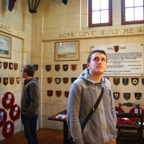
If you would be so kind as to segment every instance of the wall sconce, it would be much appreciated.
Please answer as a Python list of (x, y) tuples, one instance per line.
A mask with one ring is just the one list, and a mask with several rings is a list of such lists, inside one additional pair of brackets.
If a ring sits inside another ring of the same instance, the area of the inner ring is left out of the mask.
[(34, 13), (38, 12), (36, 10), (39, 4), (40, 0), (28, 0), (29, 8), (29, 12)]

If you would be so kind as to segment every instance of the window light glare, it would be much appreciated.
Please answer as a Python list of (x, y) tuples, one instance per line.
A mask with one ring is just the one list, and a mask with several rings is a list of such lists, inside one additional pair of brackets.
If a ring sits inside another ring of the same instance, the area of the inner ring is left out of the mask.
[(125, 0), (125, 7), (133, 7), (134, 5), (133, 0)]

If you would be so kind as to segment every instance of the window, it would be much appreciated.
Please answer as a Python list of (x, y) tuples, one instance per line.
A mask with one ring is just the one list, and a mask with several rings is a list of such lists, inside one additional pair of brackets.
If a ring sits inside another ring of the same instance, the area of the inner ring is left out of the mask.
[(89, 0), (89, 27), (107, 26), (113, 25), (112, 24), (112, 0)]
[(122, 8), (122, 25), (131, 24), (137, 24), (144, 23), (144, 0), (121, 0)]

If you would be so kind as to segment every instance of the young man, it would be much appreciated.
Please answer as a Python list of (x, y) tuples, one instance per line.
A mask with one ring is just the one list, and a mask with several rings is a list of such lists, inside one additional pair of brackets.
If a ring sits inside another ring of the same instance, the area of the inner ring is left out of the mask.
[[(90, 53), (87, 60), (87, 67), (84, 71), (74, 83), (73, 83), (69, 94), (67, 112), (67, 119), (68, 127), (70, 128), (70, 132), (75, 144), (105, 144), (109, 142), (111, 140), (116, 138), (116, 124), (117, 120), (115, 110), (115, 106), (112, 92), (110, 83), (107, 79), (102, 76), (107, 67), (107, 59), (106, 54), (104, 51), (100, 50), (95, 50)], [(101, 92), (101, 90), (103, 86), (104, 90), (103, 96), (96, 110), (89, 120), (86, 124), (84, 129), (82, 132), (81, 127), (90, 111), (94, 106)]]
[(28, 139), (28, 144), (38, 144), (37, 135), (37, 122), (39, 110), (39, 90), (38, 83), (37, 79), (33, 77), (33, 76), (35, 72), (35, 67), (32, 65), (28, 64), (24, 66), (22, 70), (22, 75), (24, 79), (25, 77), (24, 83), (22, 96), (21, 103), (21, 116), (22, 122), (24, 126), (24, 131), (26, 139)]

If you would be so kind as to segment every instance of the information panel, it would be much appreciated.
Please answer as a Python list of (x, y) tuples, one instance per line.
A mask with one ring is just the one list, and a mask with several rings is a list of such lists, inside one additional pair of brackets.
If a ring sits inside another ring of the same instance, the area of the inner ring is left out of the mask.
[(107, 56), (107, 69), (104, 73), (104, 76), (143, 76), (143, 44), (137, 43), (139, 44), (123, 44), (105, 45), (99, 45), (91, 46), (91, 51), (98, 49), (103, 50), (106, 52)]

